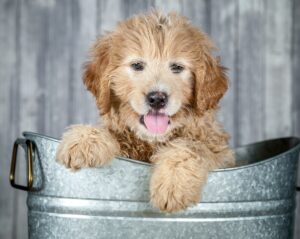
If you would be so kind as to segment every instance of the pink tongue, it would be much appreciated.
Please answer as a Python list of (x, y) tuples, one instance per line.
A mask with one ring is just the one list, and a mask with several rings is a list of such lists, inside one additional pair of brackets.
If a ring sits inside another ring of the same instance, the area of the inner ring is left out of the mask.
[(152, 133), (157, 134), (161, 134), (165, 132), (168, 126), (169, 118), (167, 115), (163, 114), (157, 114), (149, 113), (146, 115), (144, 115), (144, 122), (148, 130)]

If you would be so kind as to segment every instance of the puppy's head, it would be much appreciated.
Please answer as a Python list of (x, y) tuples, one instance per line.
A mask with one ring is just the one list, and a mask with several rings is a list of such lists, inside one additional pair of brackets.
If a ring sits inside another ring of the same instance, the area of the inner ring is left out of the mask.
[(191, 25), (187, 19), (174, 13), (169, 14), (165, 16), (157, 12), (146, 15), (137, 16), (119, 23), (116, 29), (98, 40), (92, 50), (91, 60), (87, 63), (84, 76), (84, 81), (87, 87), (96, 98), (97, 104), (102, 116), (114, 110), (120, 121), (125, 124), (140, 137), (147, 140), (165, 140), (172, 130), (182, 125), (187, 114), (202, 115), (208, 110), (215, 108), (227, 88), (227, 80), (223, 69), (211, 54), (213, 46), (207, 36)]

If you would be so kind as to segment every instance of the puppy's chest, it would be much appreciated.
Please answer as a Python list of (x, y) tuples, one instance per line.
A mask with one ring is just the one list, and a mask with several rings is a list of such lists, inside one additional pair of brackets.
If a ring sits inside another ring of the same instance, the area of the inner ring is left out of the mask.
[(158, 148), (164, 145), (165, 145), (165, 143), (157, 142), (151, 142), (144, 141), (138, 138), (133, 134), (129, 133), (130, 132), (116, 133), (114, 132), (115, 136), (119, 143), (121, 151), (121, 157), (125, 157), (146, 162), (150, 162), (150, 160), (151, 156), (155, 153)]
[(151, 162), (150, 160), (152, 155), (155, 154), (158, 149), (165, 146), (169, 145), (168, 143), (175, 139), (180, 138), (182, 138), (179, 131), (175, 130), (171, 136), (170, 136), (166, 142), (150, 142), (139, 139), (136, 135), (129, 130), (125, 130), (125, 132), (120, 133), (113, 132), (113, 133), (118, 141), (120, 146), (121, 152), (121, 156), (125, 157), (146, 162)]
[(151, 155), (152, 156), (155, 152), (155, 151), (158, 146), (152, 145), (146, 142), (133, 142), (131, 145), (130, 142), (121, 141), (120, 144), (121, 152), (122, 156), (146, 162), (150, 162)]

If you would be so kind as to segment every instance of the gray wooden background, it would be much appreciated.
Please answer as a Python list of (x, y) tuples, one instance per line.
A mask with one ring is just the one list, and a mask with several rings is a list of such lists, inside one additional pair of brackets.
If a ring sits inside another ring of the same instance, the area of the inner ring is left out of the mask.
[[(60, 137), (66, 126), (75, 123), (95, 123), (97, 119), (97, 111), (91, 95), (85, 91), (81, 80), (82, 64), (86, 59), (87, 51), (98, 35), (112, 28), (116, 22), (136, 13), (155, 7), (166, 11), (175, 10), (189, 17), (191, 21), (209, 34), (220, 49), (219, 54), (224, 65), (230, 69), (231, 87), (222, 102), (223, 108), (219, 116), (232, 136), (232, 146), (240, 145), (264, 139), (292, 135), (300, 136), (300, 0), (201, 0), (197, 1), (185, 0), (150, 0), (146, 1), (130, 0), (59, 0), (0, 0), (0, 238), (26, 238), (26, 208), (25, 204), (26, 194), (12, 189), (8, 182), (8, 174), (13, 141), (25, 130), (38, 132), (56, 137)], [(300, 238), (300, 224), (298, 219), (296, 238)], [(298, 203), (300, 206), (300, 198), (298, 194)], [(298, 216), (300, 211), (298, 206)]]

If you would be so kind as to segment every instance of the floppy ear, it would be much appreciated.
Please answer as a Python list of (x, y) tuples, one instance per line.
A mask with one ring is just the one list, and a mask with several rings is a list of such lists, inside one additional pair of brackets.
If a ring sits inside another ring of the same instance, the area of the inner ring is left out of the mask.
[(83, 78), (83, 80), (88, 90), (95, 96), (97, 105), (102, 115), (108, 113), (110, 106), (110, 84), (109, 79), (108, 70), (110, 63), (110, 50), (109, 37), (104, 38), (99, 40), (92, 49), (91, 52), (92, 53), (90, 61), (86, 63)]
[(204, 58), (204, 62), (198, 65), (195, 71), (195, 104), (196, 112), (201, 115), (208, 109), (213, 109), (217, 107), (219, 101), (226, 91), (228, 87), (228, 82), (226, 74), (226, 69), (220, 65), (218, 61), (209, 55), (207, 53)]

